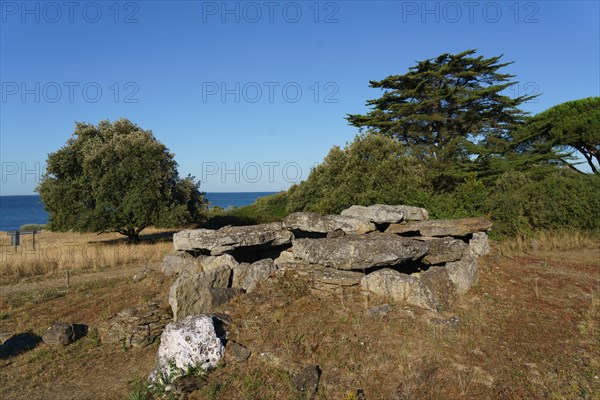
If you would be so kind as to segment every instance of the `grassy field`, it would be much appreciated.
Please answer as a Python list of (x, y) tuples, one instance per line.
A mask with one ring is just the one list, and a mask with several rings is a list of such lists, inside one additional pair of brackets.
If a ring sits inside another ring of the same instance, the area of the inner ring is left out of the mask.
[(172, 231), (149, 228), (143, 231), (141, 235), (141, 243), (136, 246), (127, 245), (125, 237), (116, 233), (108, 234), (102, 234), (58, 233), (45, 230), (35, 238), (37, 244), (33, 249), (32, 235), (22, 235), (22, 245), (17, 248), (10, 246), (10, 237), (6, 235), (0, 235), (0, 258), (2, 267), (0, 269), (0, 285), (32, 280), (63, 276), (67, 270), (75, 274), (85, 272), (106, 270), (112, 268), (125, 268), (143, 266), (147, 263), (159, 263), (167, 252), (172, 251)]
[[(583, 235), (579, 238), (556, 237), (537, 237), (537, 242), (518, 240), (493, 246), (493, 254), (482, 260), (480, 282), (454, 306), (439, 315), (396, 304), (385, 316), (371, 316), (367, 310), (386, 301), (351, 290), (327, 294), (313, 292), (306, 281), (289, 276), (271, 281), (252, 293), (240, 296), (221, 308), (235, 321), (228, 331), (229, 338), (246, 345), (253, 353), (245, 363), (224, 365), (202, 379), (204, 386), (190, 395), (190, 399), (298, 399), (292, 384), (292, 374), (306, 364), (317, 364), (323, 370), (317, 399), (358, 399), (357, 391), (361, 388), (369, 399), (600, 399), (600, 249)], [(165, 301), (170, 283), (157, 274), (136, 284), (130, 277), (107, 277), (69, 286), (16, 291), (0, 296), (0, 380), (0, 399), (98, 399), (143, 398), (139, 384), (153, 368), (158, 344), (142, 349), (124, 349), (121, 345), (101, 343), (96, 328), (122, 309), (156, 299)], [(44, 329), (53, 322), (84, 323), (90, 325), (90, 334), (69, 347), (50, 347), (40, 342), (39, 338)], [(147, 260), (158, 260), (171, 244), (158, 240), (143, 245), (144, 255), (122, 257), (132, 274)], [(81, 237), (82, 247), (98, 241), (97, 235)], [(54, 275), (53, 269), (39, 271), (38, 280)], [(122, 245), (107, 237), (102, 249)], [(96, 268), (115, 267), (108, 258)], [(22, 343), (17, 353), (6, 341)], [(83, 275), (89, 267), (83, 261), (79, 264)], [(15, 272), (13, 276), (28, 276)]]

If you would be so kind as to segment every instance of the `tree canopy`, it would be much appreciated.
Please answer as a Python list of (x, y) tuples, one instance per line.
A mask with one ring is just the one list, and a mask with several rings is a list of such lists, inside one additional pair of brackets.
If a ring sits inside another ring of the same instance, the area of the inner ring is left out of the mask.
[(49, 228), (58, 231), (72, 230), (82, 232), (117, 232), (128, 237), (130, 243), (138, 243), (140, 231), (149, 226), (164, 227), (178, 226), (197, 220), (206, 206), (205, 199), (193, 177), (180, 178), (174, 156), (151, 132), (142, 129), (125, 118), (112, 123), (103, 120), (96, 126), (84, 123), (76, 123), (75, 131), (64, 147), (48, 156), (46, 173), (37, 189), (49, 214)]
[[(436, 58), (420, 61), (405, 74), (389, 76), (381, 81), (371, 81), (371, 87), (384, 90), (382, 97), (366, 102), (372, 109), (366, 114), (349, 114), (347, 120), (363, 132), (344, 148), (333, 147), (323, 162), (313, 169), (307, 180), (293, 186), (282, 199), (287, 201), (287, 211), (312, 211), (322, 213), (336, 213), (353, 204), (408, 204), (427, 208), (433, 218), (452, 218), (484, 215), (495, 221), (495, 234), (509, 236), (528, 234), (537, 229), (558, 229), (573, 228), (593, 231), (599, 228), (598, 218), (594, 218), (600, 204), (599, 160), (600, 152), (600, 98), (589, 98), (561, 104), (532, 117), (518, 107), (535, 96), (509, 97), (502, 92), (516, 83), (513, 76), (500, 71), (511, 63), (500, 63), (500, 57), (484, 58), (469, 50), (458, 54), (443, 54)], [(585, 158), (594, 174), (577, 173), (569, 162), (575, 150)]]
[(376, 203), (420, 204), (417, 199), (422, 198), (429, 187), (426, 167), (413, 157), (405, 155), (405, 146), (391, 138), (366, 132), (358, 136), (344, 148), (333, 146), (323, 162), (314, 168), (306, 181), (291, 187), (289, 191), (288, 211), (310, 211), (324, 213), (337, 213), (354, 204), (369, 205)]
[(382, 97), (366, 102), (373, 109), (365, 115), (351, 114), (347, 117), (350, 124), (363, 129), (395, 138), (407, 146), (407, 150), (410, 154), (426, 161), (430, 167), (444, 175), (460, 174), (464, 166), (478, 159), (493, 154), (490, 150), (495, 142), (509, 139), (512, 131), (527, 118), (525, 113), (518, 106), (536, 96), (509, 97), (501, 92), (518, 82), (510, 81), (515, 76), (498, 71), (512, 62), (500, 63), (501, 56), (489, 58), (474, 55), (476, 50), (469, 50), (458, 54), (443, 54), (435, 58), (420, 61), (405, 74), (389, 76), (381, 81), (371, 81), (369, 86), (384, 90)]
[(600, 174), (600, 97), (590, 97), (559, 104), (535, 116), (522, 128), (522, 135), (533, 138), (547, 147), (556, 148), (563, 151), (561, 159), (565, 164), (571, 159), (573, 154), (577, 153), (583, 157), (594, 174)]

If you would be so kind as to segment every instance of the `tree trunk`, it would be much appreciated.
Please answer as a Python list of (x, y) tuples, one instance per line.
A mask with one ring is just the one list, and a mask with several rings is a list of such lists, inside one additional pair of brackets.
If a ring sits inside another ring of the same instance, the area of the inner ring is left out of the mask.
[(139, 235), (144, 228), (145, 230), (145, 225), (144, 227), (136, 228), (124, 228), (116, 230), (114, 231), (126, 236), (127, 236), (127, 244), (130, 245), (135, 244), (139, 244), (140, 240)]
[(134, 231), (127, 235), (128, 239), (127, 244), (130, 245), (136, 245), (140, 243), (139, 233), (138, 233)]

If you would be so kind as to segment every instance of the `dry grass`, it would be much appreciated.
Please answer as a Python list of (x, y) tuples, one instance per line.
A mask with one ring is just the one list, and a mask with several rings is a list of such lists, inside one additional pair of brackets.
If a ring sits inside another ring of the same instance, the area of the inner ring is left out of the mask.
[[(581, 250), (561, 252), (560, 258), (520, 253), (518, 257), (497, 254), (482, 260), (480, 282), (448, 310), (439, 315), (400, 305), (384, 316), (371, 316), (367, 308), (383, 303), (385, 299), (367, 298), (353, 289), (327, 294), (314, 292), (306, 281), (285, 276), (260, 286), (256, 292), (240, 296), (220, 309), (233, 317), (233, 323), (228, 329), (228, 337), (248, 347), (252, 352), (251, 358), (240, 364), (226, 364), (208, 375), (205, 386), (190, 395), (191, 399), (300, 399), (292, 384), (294, 372), (309, 364), (318, 364), (323, 372), (316, 399), (357, 399), (357, 389), (363, 389), (367, 399), (599, 399), (600, 387), (600, 263), (597, 250)], [(116, 399), (121, 398), (153, 369), (157, 346), (126, 351), (117, 345), (101, 343), (91, 334), (70, 346), (58, 349), (41, 344), (21, 354), (0, 358), (0, 398), (55, 399)], [(30, 332), (37, 336), (52, 322), (87, 323), (92, 330), (120, 310), (156, 298), (165, 299), (170, 282), (148, 279), (136, 284), (129, 279), (121, 278), (92, 282), (65, 289), (10, 294), (0, 300), (0, 331), (15, 334)], [(458, 316), (458, 324), (451, 326), (439, 322)]]
[[(14, 293), (0, 298), (0, 313), (4, 316), (0, 321), (0, 343), (15, 335), (22, 338), (25, 346), (29, 340), (31, 346), (11, 355), (18, 346), (0, 345), (0, 399), (122, 399), (131, 381), (144, 377), (153, 366), (158, 346), (157, 342), (143, 349), (125, 351), (121, 345), (103, 343), (99, 340), (97, 328), (122, 309), (144, 303), (152, 299), (165, 299), (169, 283), (152, 277), (135, 284), (130, 277), (105, 279), (74, 285), (69, 288), (37, 290), (32, 292)], [(81, 323), (89, 326), (89, 335), (66, 347), (49, 346), (39, 341), (44, 329), (56, 322)]]
[[(285, 281), (262, 286), (258, 292), (241, 297), (223, 308), (235, 321), (229, 336), (252, 349), (253, 356), (243, 364), (232, 364), (214, 371), (208, 378), (208, 385), (194, 394), (191, 398), (246, 399), (299, 399), (291, 384), (294, 371), (309, 363), (319, 365), (323, 372), (317, 399), (356, 399), (358, 389), (363, 389), (368, 399), (500, 399), (542, 398), (561, 399), (597, 399), (600, 392), (600, 357), (599, 316), (600, 277), (596, 266), (547, 264), (539, 259), (514, 260), (507, 257), (486, 260), (482, 269), (481, 282), (448, 311), (440, 315), (398, 305), (386, 316), (371, 316), (365, 311), (385, 299), (367, 299), (356, 291), (326, 295), (294, 290), (295, 296), (285, 295), (282, 289), (291, 285)], [(440, 322), (457, 315), (459, 323), (453, 327)]]
[(600, 249), (600, 232), (593, 232), (573, 230), (564, 230), (560, 231), (542, 231), (538, 232), (532, 237), (524, 237), (520, 236), (511, 239), (507, 239), (500, 242), (500, 248), (504, 254), (509, 253), (514, 253), (544, 251), (565, 251), (587, 249)]
[(148, 262), (153, 263), (160, 262), (166, 253), (172, 251), (171, 231), (154, 229), (150, 228), (144, 231), (141, 236), (142, 242), (138, 245), (127, 245), (123, 236), (118, 234), (100, 234), (61, 233), (44, 231), (40, 235), (36, 235), (36, 249), (33, 248), (31, 235), (22, 235), (22, 245), (17, 249), (10, 246), (10, 236), (0, 236), (0, 284), (13, 283), (24, 278), (41, 277), (46, 278), (61, 275), (67, 270), (77, 273), (83, 271), (97, 271), (109, 268), (141, 266)]

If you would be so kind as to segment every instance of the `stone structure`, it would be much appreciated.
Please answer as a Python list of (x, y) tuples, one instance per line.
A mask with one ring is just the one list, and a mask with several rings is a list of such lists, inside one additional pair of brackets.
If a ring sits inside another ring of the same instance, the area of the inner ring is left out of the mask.
[(174, 235), (175, 252), (165, 257), (161, 268), (164, 273), (177, 277), (168, 297), (176, 321), (188, 316), (211, 312), (213, 308), (226, 302), (239, 293), (250, 292), (275, 272), (292, 270), (314, 282), (317, 289), (330, 288), (357, 287), (366, 292), (385, 297), (394, 302), (402, 302), (433, 310), (440, 310), (449, 307), (459, 294), (465, 293), (478, 279), (477, 257), (485, 255), (489, 250), (486, 231), (491, 228), (491, 222), (481, 218), (469, 218), (450, 220), (429, 220), (426, 209), (400, 205), (374, 205), (369, 207), (352, 206), (338, 215), (323, 216), (313, 213), (292, 213), (280, 223), (238, 227), (231, 226), (215, 230), (203, 229), (182, 231)]
[(162, 305), (156, 302), (151, 302), (143, 306), (126, 308), (111, 318), (106, 324), (99, 326), (99, 331), (102, 341), (108, 343), (115, 343), (122, 342), (125, 348), (137, 347), (139, 348), (147, 346), (153, 343), (162, 333), (165, 327), (172, 319), (171, 311), (168, 306)]

